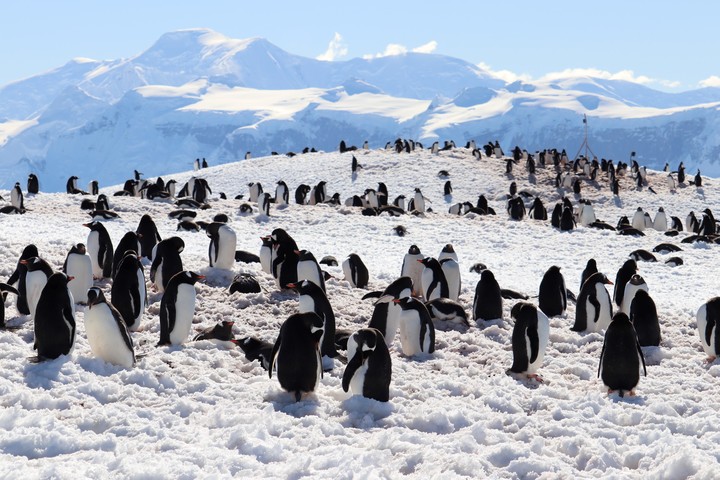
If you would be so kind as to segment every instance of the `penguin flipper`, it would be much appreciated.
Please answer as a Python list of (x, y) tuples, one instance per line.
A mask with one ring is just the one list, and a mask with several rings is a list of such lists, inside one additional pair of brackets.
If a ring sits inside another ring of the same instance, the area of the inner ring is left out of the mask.
[(272, 373), (276, 362), (279, 349), (282, 339), (282, 330), (278, 336), (272, 350), (270, 358), (270, 364), (268, 370), (269, 378), (272, 378)]
[(639, 343), (640, 342), (636, 342), (636, 346), (641, 362), (642, 363), (644, 376), (647, 376), (647, 372), (646, 365), (643, 352)]
[(362, 353), (358, 350), (351, 360), (349, 360), (345, 369), (342, 379), (342, 387), (345, 392), (348, 392), (350, 383), (355, 373), (362, 365)]
[[(601, 352), (600, 360), (598, 368), (598, 378), (600, 377), (602, 369), (606, 348), (606, 342), (603, 342), (603, 346)], [(644, 359), (643, 361), (643, 366), (644, 364)]]
[(592, 295), (588, 297), (588, 301), (593, 305), (594, 309), (594, 314), (593, 323), (596, 325), (599, 319), (600, 309), (600, 305), (595, 295)]
[(568, 289), (566, 289), (566, 291), (567, 299), (571, 301), (576, 304), (577, 304), (577, 298), (575, 294), (571, 291)]
[(539, 354), (539, 340), (537, 318), (536, 318), (529, 323), (527, 330), (527, 336), (530, 344), (529, 361), (530, 364), (534, 363), (537, 359)]

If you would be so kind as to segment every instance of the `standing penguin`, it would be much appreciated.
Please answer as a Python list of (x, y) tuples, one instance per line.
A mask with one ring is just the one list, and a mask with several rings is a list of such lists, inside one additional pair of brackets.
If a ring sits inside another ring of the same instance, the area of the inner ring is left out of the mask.
[(369, 273), (367, 268), (358, 254), (352, 253), (348, 257), (343, 263), (342, 266), (346, 281), (348, 281), (356, 288), (364, 288), (367, 286), (369, 279)]
[(171, 278), (166, 287), (160, 306), (160, 340), (157, 346), (168, 345), (178, 345), (184, 343), (190, 333), (195, 309), (196, 292), (194, 284), (205, 277), (189, 271), (182, 271)]
[(262, 271), (268, 274), (272, 274), (272, 265), (273, 243), (272, 239), (269, 235), (265, 237), (261, 237), (262, 243), (259, 254)]
[(22, 251), (15, 270), (8, 280), (7, 283), (16, 287), (18, 294), (16, 306), (19, 313), (25, 315), (31, 314), (27, 302), (26, 276), (27, 274), (27, 262), (22, 262), (39, 255), (37, 247), (33, 244), (28, 244)]
[(383, 292), (380, 298), (376, 301), (371, 319), (369, 323), (369, 328), (374, 328), (381, 332), (388, 348), (392, 345), (399, 326), (399, 316), (402, 310), (400, 306), (394, 303), (394, 300), (411, 296), (413, 284), (409, 277), (403, 276), (392, 282)]
[(418, 212), (424, 213), (426, 211), (425, 200), (426, 200), (421, 191), (420, 188), (415, 188), (414, 192), (413, 203), (413, 209)]
[(206, 229), (207, 236), (210, 237), (209, 252), (209, 263), (210, 267), (231, 270), (235, 262), (235, 252), (237, 244), (236, 235), (235, 231), (227, 225), (219, 222), (212, 222)]
[(447, 281), (441, 265), (437, 260), (431, 257), (427, 257), (419, 261), (424, 267), (421, 277), (421, 281), (423, 297), (425, 301), (430, 301), (439, 298), (449, 298), (449, 289)]
[(88, 342), (92, 353), (97, 357), (107, 362), (127, 368), (132, 368), (135, 363), (134, 345), (121, 315), (115, 307), (107, 302), (102, 291), (98, 287), (93, 287), (87, 292), (88, 308), (84, 315), (85, 328)]
[(513, 328), (512, 337), (513, 363), (509, 371), (513, 373), (524, 374), (541, 382), (543, 380), (535, 373), (542, 364), (549, 339), (549, 320), (547, 316), (533, 305), (526, 302), (519, 302), (511, 308), (511, 316), (516, 320)]
[(299, 250), (296, 241), (285, 231), (279, 228), (274, 230), (271, 235), (273, 244), (271, 268), (272, 266), (272, 274), (276, 281), (277, 287), (281, 289), (286, 288), (286, 285), (297, 282), (297, 272), (298, 254)]
[(440, 261), (441, 268), (447, 282), (448, 288), (448, 298), (452, 300), (457, 301), (459, 297), (461, 289), (461, 277), (459, 263), (454, 259), (449, 257), (438, 261)]
[(660, 346), (661, 335), (656, 306), (653, 300), (646, 290), (638, 290), (635, 295), (631, 303), (629, 316), (637, 334), (640, 346)]
[(87, 300), (87, 290), (92, 287), (93, 283), (92, 263), (90, 258), (87, 254), (85, 244), (79, 243), (73, 246), (66, 257), (62, 271), (70, 277), (73, 277), (73, 281), (69, 283), (69, 289), (76, 303), (86, 304)]
[(27, 301), (30, 313), (30, 316), (34, 318), (37, 304), (48, 279), (53, 273), (52, 267), (43, 259), (39, 257), (34, 257), (27, 260), (23, 260), (27, 266), (26, 285)]
[(289, 203), (289, 190), (286, 183), (281, 180), (276, 183), (275, 200), (276, 205), (281, 205)]
[(162, 240), (157, 230), (157, 228), (151, 216), (145, 213), (141, 218), (136, 231), (140, 244), (140, 255), (148, 260), (152, 260), (152, 252), (156, 244)]
[(587, 262), (586, 266), (581, 275), (580, 289), (581, 289), (586, 280), (593, 274), (598, 272), (597, 264), (595, 259), (591, 258)]
[(415, 295), (419, 295), (422, 289), (421, 279), (424, 266), (421, 262), (424, 256), (416, 245), (411, 245), (407, 254), (404, 255), (401, 271), (401, 276), (410, 278), (412, 282), (413, 294)]
[(571, 330), (578, 332), (586, 331), (589, 332), (597, 332), (608, 327), (612, 318), (612, 303), (609, 295), (604, 285), (613, 283), (602, 273), (598, 272), (589, 277), (583, 285), (577, 299), (576, 315), (575, 322)]
[(567, 307), (567, 292), (563, 276), (558, 266), (551, 266), (544, 275), (539, 286), (539, 307), (545, 315), (550, 317), (563, 315)]
[(137, 233), (133, 231), (127, 231), (118, 244), (113, 255), (112, 277), (115, 277), (120, 261), (124, 258), (126, 252), (131, 251), (137, 255), (140, 250), (140, 242)]
[(60, 356), (69, 354), (74, 346), (76, 329), (74, 301), (68, 287), (68, 283), (72, 278), (59, 271), (50, 276), (39, 298), (34, 319), (34, 329), (35, 339), (34, 348), (39, 352), (35, 361), (41, 361), (47, 359), (54, 359)]
[(454, 260), (454, 261), (458, 262), (459, 260), (457, 253), (456, 253), (452, 244), (446, 244), (441, 251), (441, 252), (437, 258), (440, 263), (443, 260), (449, 258)]
[(653, 221), (653, 228), (658, 231), (665, 232), (668, 228), (667, 214), (666, 215), (663, 207), (659, 207), (659, 208)]
[(639, 382), (641, 363), (645, 377), (647, 373), (643, 354), (634, 328), (628, 317), (625, 313), (619, 312), (614, 315), (605, 335), (598, 371), (598, 375), (609, 390), (608, 394), (617, 391), (622, 398), (627, 391), (630, 396), (634, 396), (634, 389)]
[(135, 332), (139, 329), (143, 313), (147, 304), (147, 297), (146, 286), (143, 267), (136, 253), (129, 250), (120, 262), (112, 284), (111, 291), (112, 304), (120, 313), (128, 329)]
[(475, 321), (480, 320), (489, 320), (502, 318), (502, 298), (499, 285), (491, 271), (486, 269), (482, 271), (481, 276), (476, 287), (473, 305), (473, 318)]
[(293, 393), (296, 401), (300, 401), (303, 393), (314, 391), (322, 376), (322, 363), (318, 344), (323, 334), (323, 321), (316, 313), (312, 312), (292, 314), (283, 324), (272, 349), (270, 366), (268, 370), (270, 379), (275, 369), (277, 373), (277, 377), (282, 388), (287, 391)]
[(342, 386), (344, 391), (386, 403), (389, 399), (389, 387), (391, 379), (392, 369), (391, 357), (382, 334), (379, 330), (371, 328), (362, 328), (348, 338), (347, 349), (348, 362), (342, 380)]
[(291, 284), (287, 287), (296, 289), (299, 294), (299, 305), (298, 309), (300, 313), (315, 312), (323, 321), (323, 333), (321, 337), (319, 346), (322, 356), (333, 358), (337, 356), (335, 344), (335, 316), (331, 305), (322, 289), (312, 281), (306, 280), (302, 280), (297, 284)]
[(423, 303), (411, 297), (394, 300), (394, 302), (402, 308), (399, 325), (400, 329), (400, 339), (403, 354), (408, 357), (422, 353), (433, 354), (435, 347), (435, 330), (429, 312)]
[(5, 322), (5, 307), (4, 303), (7, 297), (7, 293), (13, 293), (17, 296), (19, 294), (18, 290), (11, 286), (5, 283), (0, 282), (0, 330), (9, 329)]
[(560, 219), (560, 227), (559, 227), (561, 231), (567, 231), (575, 229), (575, 221), (573, 217), (573, 210), (569, 207), (564, 207)]
[(27, 182), (27, 190), (28, 194), (35, 194), (39, 193), (39, 182), (38, 177), (34, 174), (30, 173), (28, 177)]
[(150, 279), (160, 293), (164, 292), (167, 284), (172, 277), (183, 270), (183, 263), (180, 254), (183, 250), (185, 245), (183, 240), (178, 237), (169, 237), (156, 245), (153, 255), (153, 260), (150, 271)]
[(94, 221), (84, 225), (91, 230), (88, 236), (86, 243), (88, 254), (90, 255), (93, 268), (93, 276), (98, 279), (107, 278), (111, 278), (112, 274), (113, 245), (108, 232), (102, 223), (98, 221)]
[(613, 299), (615, 303), (618, 307), (622, 307), (626, 284), (637, 271), (637, 264), (634, 258), (626, 261), (618, 271), (616, 276)]
[(324, 276), (322, 271), (317, 261), (312, 252), (305, 250), (301, 250), (298, 252), (297, 275), (298, 281), (307, 280), (314, 283), (318, 286), (325, 292), (326, 290)]
[(707, 363), (714, 362), (716, 358), (720, 355), (720, 297), (713, 297), (700, 307), (696, 315), (698, 332), (703, 349), (708, 356)]
[(257, 201), (258, 205), (258, 209), (261, 214), (268, 216), (270, 215), (270, 209), (271, 197), (269, 193), (265, 192), (265, 193), (260, 194)]
[(19, 182), (16, 182), (13, 188), (10, 193), (11, 203), (12, 206), (19, 210), (24, 210), (24, 199), (21, 187)]

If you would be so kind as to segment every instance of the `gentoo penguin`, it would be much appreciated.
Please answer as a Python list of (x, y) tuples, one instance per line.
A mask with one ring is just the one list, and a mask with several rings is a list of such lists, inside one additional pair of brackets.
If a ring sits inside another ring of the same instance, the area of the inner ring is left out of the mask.
[(27, 260), (23, 260), (27, 266), (26, 285), (27, 301), (31, 317), (34, 317), (37, 304), (48, 279), (53, 273), (52, 267), (43, 259), (39, 257), (34, 257)]
[(511, 315), (515, 320), (511, 339), (513, 355), (513, 362), (509, 371), (518, 374), (523, 374), (542, 382), (541, 378), (535, 373), (542, 364), (549, 339), (549, 333), (550, 327), (548, 318), (543, 312), (533, 305), (526, 302), (519, 302), (511, 308)]
[(127, 368), (132, 368), (135, 363), (134, 345), (122, 316), (114, 306), (107, 302), (102, 291), (96, 286), (87, 291), (88, 307), (84, 315), (85, 328), (88, 342), (92, 353), (97, 357), (107, 362)]
[(571, 330), (578, 332), (597, 332), (608, 327), (612, 318), (612, 303), (609, 295), (604, 285), (613, 283), (602, 273), (598, 272), (589, 277), (583, 285), (577, 298), (577, 302), (575, 322)]
[(687, 231), (690, 232), (698, 233), (700, 224), (692, 210), (686, 217), (685, 226)]
[(482, 270), (481, 277), (476, 287), (473, 305), (473, 318), (475, 321), (482, 320), (489, 320), (502, 318), (502, 297), (499, 285), (491, 270)]
[(367, 286), (369, 279), (369, 272), (359, 255), (352, 253), (348, 257), (343, 263), (342, 266), (346, 281), (350, 282), (353, 287), (358, 288), (364, 288)]
[(88, 193), (92, 195), (98, 195), (99, 191), (99, 184), (97, 180), (93, 180), (89, 182), (88, 187)]
[(539, 308), (544, 314), (550, 317), (562, 315), (565, 311), (567, 307), (567, 292), (563, 276), (558, 266), (551, 266), (545, 273), (541, 281), (539, 288)]
[(419, 296), (422, 289), (421, 277), (425, 266), (420, 262), (424, 257), (419, 248), (414, 244), (409, 247), (408, 253), (404, 255), (401, 271), (401, 276), (410, 278), (412, 282), (413, 295)]
[(440, 265), (448, 286), (448, 298), (452, 300), (457, 301), (459, 297), (461, 289), (461, 277), (459, 263), (454, 259), (449, 257), (440, 260)]
[(71, 194), (79, 193), (79, 190), (77, 188), (77, 183), (78, 177), (76, 176), (72, 176), (70, 177), (69, 177), (66, 183), (66, 193)]
[(663, 232), (667, 230), (668, 228), (667, 216), (666, 215), (663, 207), (659, 207), (653, 222), (653, 227), (655, 230)]
[(586, 266), (581, 275), (580, 289), (581, 289), (586, 280), (593, 274), (598, 272), (596, 260), (592, 258), (587, 261)]
[(423, 303), (411, 297), (404, 297), (393, 301), (402, 308), (399, 318), (399, 326), (401, 347), (404, 355), (408, 357), (422, 353), (433, 353), (435, 348), (435, 330), (429, 312)]
[(298, 253), (299, 249), (294, 239), (283, 229), (277, 228), (271, 233), (271, 237), (273, 244), (271, 267), (273, 277), (275, 278), (277, 287), (283, 289), (288, 284), (297, 282), (297, 269)]
[(446, 298), (438, 298), (431, 301), (424, 303), (430, 315), (436, 326), (439, 324), (446, 322), (452, 323), (469, 327), (470, 325), (468, 321), (467, 314), (462, 306), (456, 301)]
[(183, 240), (178, 237), (170, 237), (161, 241), (156, 245), (150, 271), (150, 280), (155, 286), (158, 292), (163, 293), (168, 283), (173, 276), (183, 270), (183, 263), (180, 254), (183, 250), (185, 245)]
[(547, 220), (548, 216), (547, 211), (542, 201), (539, 197), (536, 197), (533, 202), (528, 214), (529, 218), (537, 220)]
[(566, 206), (563, 209), (560, 219), (560, 225), (559, 227), (561, 231), (567, 231), (575, 229), (575, 221), (573, 217), (573, 213), (571, 208)]
[(631, 226), (636, 229), (640, 231), (644, 230), (646, 226), (645, 221), (645, 214), (642, 209), (642, 207), (638, 207), (632, 217)]
[(260, 248), (259, 256), (262, 270), (268, 274), (272, 274), (272, 260), (273, 242), (270, 236), (261, 237), (262, 244)]
[(113, 246), (110, 236), (103, 224), (98, 221), (94, 221), (83, 225), (90, 229), (86, 244), (87, 251), (91, 258), (93, 269), (93, 276), (98, 279), (105, 278), (111, 278), (112, 274)]
[(247, 273), (240, 273), (234, 277), (229, 289), (230, 294), (237, 292), (242, 293), (260, 293), (262, 290), (257, 280), (254, 275)]
[(323, 333), (323, 321), (316, 313), (312, 312), (292, 314), (281, 327), (271, 353), (271, 362), (268, 371), (270, 379), (275, 369), (281, 387), (288, 392), (293, 393), (296, 401), (300, 401), (303, 393), (314, 391), (322, 376), (322, 361), (318, 345)]
[(413, 209), (418, 212), (424, 213), (426, 210), (425, 201), (426, 199), (421, 192), (420, 188), (415, 188), (414, 192), (413, 203)]
[(249, 190), (249, 201), (257, 203), (259, 197), (263, 192), (262, 185), (258, 182), (252, 182), (248, 184)]
[(76, 329), (74, 301), (68, 289), (68, 282), (73, 280), (62, 272), (56, 272), (51, 275), (39, 298), (34, 318), (34, 329), (35, 339), (34, 348), (38, 353), (36, 361), (41, 361), (47, 359), (53, 359), (70, 353), (74, 345)]
[(347, 340), (347, 354), (348, 362), (342, 378), (342, 386), (344, 391), (386, 403), (389, 399), (389, 387), (391, 379), (392, 369), (391, 357), (382, 334), (379, 330), (371, 328), (363, 328), (352, 334)]
[(675, 252), (682, 251), (682, 248), (679, 247), (673, 244), (666, 243), (663, 243), (659, 244), (653, 248), (653, 252), (659, 253), (662, 254), (666, 254), (671, 252)]
[(562, 216), (563, 208), (562, 203), (558, 202), (555, 206), (551, 214), (551, 226), (555, 228), (560, 228), (560, 221)]
[(15, 270), (8, 280), (8, 284), (15, 287), (18, 291), (17, 302), (17, 309), (20, 314), (26, 315), (31, 314), (27, 302), (26, 276), (27, 274), (27, 262), (22, 262), (39, 255), (37, 247), (33, 244), (28, 244), (23, 250), (20, 256)]
[(630, 253), (629, 257), (637, 262), (639, 261), (652, 262), (657, 262), (657, 258), (650, 252), (641, 248)]
[(27, 184), (27, 190), (28, 194), (37, 194), (39, 191), (39, 181), (36, 175), (31, 173), (28, 177)]
[(125, 256), (125, 252), (132, 251), (137, 255), (140, 250), (140, 243), (136, 232), (132, 231), (128, 231), (123, 236), (115, 249), (113, 256), (112, 277), (114, 278), (120, 262)]
[(152, 260), (152, 251), (156, 244), (162, 240), (157, 230), (157, 228), (151, 216), (145, 213), (141, 218), (136, 231), (140, 244), (140, 255), (148, 260)]
[(229, 270), (233, 268), (235, 261), (235, 253), (237, 245), (236, 234), (232, 228), (225, 224), (217, 222), (213, 222), (206, 228), (206, 233), (210, 240), (208, 255), (210, 268), (211, 267)]
[(323, 272), (322, 271), (314, 255), (308, 250), (301, 250), (298, 252), (297, 277), (298, 281), (307, 280), (314, 283), (318, 286), (325, 292), (326, 290)]
[(120, 313), (128, 329), (135, 332), (139, 329), (143, 313), (147, 304), (147, 296), (145, 278), (142, 264), (141, 264), (136, 252), (129, 250), (125, 255), (120, 262), (111, 287), (111, 294), (112, 304)]
[(386, 287), (381, 296), (375, 303), (373, 313), (368, 327), (377, 329), (382, 333), (388, 348), (392, 345), (398, 329), (399, 320), (399, 316), (401, 312), (401, 307), (393, 302), (395, 300), (411, 296), (413, 284), (410, 278), (406, 276), (402, 276), (394, 281)]
[(79, 243), (73, 246), (67, 255), (61, 271), (70, 277), (73, 277), (73, 281), (69, 283), (69, 289), (76, 303), (86, 304), (87, 300), (87, 290), (92, 287), (93, 283), (92, 263), (90, 258), (87, 254), (85, 244)]
[(447, 244), (442, 248), (441, 252), (437, 258), (438, 261), (441, 262), (445, 259), (449, 258), (459, 262), (458, 254), (456, 253), (452, 244)]
[(190, 271), (182, 271), (171, 278), (166, 287), (160, 304), (160, 340), (157, 346), (168, 345), (178, 345), (184, 343), (190, 333), (195, 309), (196, 292), (194, 284), (205, 277)]
[(632, 276), (625, 286), (622, 302), (619, 310), (629, 316), (630, 312), (630, 307), (635, 295), (638, 290), (643, 290), (648, 291), (648, 287), (643, 277), (637, 274), (633, 274)]
[(316, 284), (308, 280), (302, 280), (295, 284), (291, 284), (287, 286), (297, 290), (299, 294), (299, 302), (298, 311), (301, 313), (314, 312), (323, 320), (323, 333), (320, 339), (319, 345), (322, 356), (333, 358), (337, 356), (334, 342), (335, 334), (335, 316), (331, 305), (326, 296), (324, 291)]
[(281, 180), (276, 183), (275, 198), (275, 204), (278, 205), (289, 204), (289, 190), (286, 183)]
[(247, 360), (250, 361), (258, 360), (263, 369), (267, 371), (270, 369), (271, 360), (271, 356), (273, 348), (273, 344), (253, 337), (243, 337), (235, 340), (234, 343), (238, 345), (243, 351)]
[(257, 203), (258, 203), (258, 207), (259, 213), (268, 216), (270, 215), (270, 209), (271, 197), (269, 193), (266, 192), (259, 195)]
[(202, 331), (193, 338), (193, 341), (210, 340), (215, 340), (219, 342), (231, 342), (235, 343), (235, 338), (233, 334), (232, 328), (235, 322), (223, 320), (220, 324), (215, 325)]
[(634, 328), (626, 313), (618, 312), (614, 316), (606, 331), (598, 371), (598, 375), (608, 389), (608, 394), (617, 390), (621, 398), (627, 392), (630, 396), (634, 396), (634, 389), (639, 382), (641, 363), (645, 377), (647, 373), (643, 354)]
[(0, 331), (8, 328), (5, 322), (5, 307), (4, 303), (6, 299), (8, 293), (13, 293), (17, 296), (19, 294), (18, 290), (11, 286), (5, 283), (0, 283)]
[(669, 257), (665, 262), (668, 266), (674, 267), (679, 266), (684, 264), (684, 261), (679, 257)]
[(419, 261), (424, 267), (421, 277), (422, 294), (426, 302), (437, 298), (449, 298), (449, 289), (447, 281), (441, 265), (437, 260), (431, 257), (427, 257)]
[(304, 184), (300, 184), (295, 191), (295, 200), (296, 204), (303, 205), (306, 203), (306, 198), (311, 189), (309, 185)]
[(578, 223), (585, 227), (586, 227), (596, 222), (597, 220), (593, 207), (589, 200), (581, 201), (579, 207)]
[(696, 315), (698, 332), (703, 349), (708, 356), (708, 363), (713, 362), (720, 354), (720, 297), (714, 297), (701, 306), (698, 310)]
[(11, 205), (20, 210), (24, 210), (24, 199), (21, 187), (19, 182), (16, 182), (10, 193)]
[(625, 286), (630, 279), (637, 271), (637, 264), (634, 258), (626, 261), (618, 271), (615, 280), (613, 299), (615, 303), (619, 308), (622, 305), (625, 291)]
[(660, 346), (661, 335), (656, 306), (653, 300), (646, 290), (637, 290), (631, 304), (629, 317), (636, 331), (640, 346)]
[(192, 210), (178, 209), (180, 210), (173, 210), (168, 214), (168, 218), (177, 220), (178, 221), (192, 221), (197, 217), (197, 212)]

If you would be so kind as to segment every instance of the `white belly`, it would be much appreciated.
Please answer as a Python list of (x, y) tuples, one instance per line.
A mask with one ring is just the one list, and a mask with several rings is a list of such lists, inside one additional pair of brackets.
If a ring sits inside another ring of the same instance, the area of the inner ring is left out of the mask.
[(218, 231), (219, 238), (217, 256), (217, 260), (214, 262), (215, 254), (214, 248), (211, 249), (211, 258), (210, 265), (216, 268), (227, 269), (234, 268), (236, 244), (236, 234), (229, 226), (221, 226)]
[(27, 301), (31, 318), (34, 318), (34, 314), (43, 289), (47, 282), (47, 278), (44, 272), (40, 271), (35, 271), (33, 272), (28, 272), (26, 278), (26, 287)]
[(139, 268), (137, 271), (139, 289), (140, 303), (138, 313), (132, 326), (127, 328), (132, 331), (136, 331), (139, 329), (146, 306), (146, 301), (147, 295), (145, 279), (144, 274), (142, 268)]
[(93, 272), (91, 259), (88, 255), (72, 254), (67, 259), (66, 272), (68, 276), (75, 277), (68, 283), (68, 287), (73, 296), (75, 302), (82, 303), (87, 303), (87, 290), (93, 286)]
[(368, 368), (367, 361), (364, 361), (361, 367), (356, 370), (350, 382), (349, 389), (350, 393), (354, 395), (363, 395), (363, 389), (365, 378)]
[(442, 270), (445, 276), (448, 286), (449, 298), (457, 302), (460, 292), (461, 284), (460, 269), (458, 263), (453, 260), (449, 260), (442, 263)]
[(107, 362), (127, 368), (132, 368), (134, 362), (133, 353), (126, 344), (107, 304), (102, 303), (94, 306), (86, 311), (84, 317), (87, 339), (93, 354), (97, 357)]
[(401, 346), (403, 354), (407, 356), (412, 356), (421, 353), (421, 346), (420, 333), (421, 325), (418, 316), (413, 310), (409, 312), (402, 312), (400, 316), (400, 322), (399, 326)]
[(178, 288), (175, 313), (176, 315), (174, 328), (170, 333), (170, 340), (173, 345), (183, 344), (188, 337), (191, 330), (192, 320), (194, 316), (196, 293), (194, 285), (180, 284)]
[(161, 260), (155, 272), (155, 279), (154, 283), (156, 288), (159, 293), (164, 293), (163, 278), (162, 272), (163, 268), (163, 264), (162, 260)]
[(263, 272), (268, 274), (272, 274), (271, 267), (272, 257), (272, 253), (271, 248), (262, 246), (260, 250), (260, 261)]
[(98, 263), (99, 241), (99, 234), (92, 230), (88, 236), (86, 248), (91, 260), (92, 270), (93, 275), (98, 278), (102, 277), (103, 269), (102, 265)]
[[(538, 369), (542, 366), (546, 349), (549, 342), (549, 329), (550, 329), (548, 317), (538, 310), (537, 314), (538, 318), (538, 354), (535, 362), (529, 363), (527, 373), (532, 374), (536, 373)], [(527, 351), (530, 356), (530, 348), (528, 344)]]
[(319, 277), (319, 270), (314, 262), (310, 261), (304, 261), (298, 263), (297, 271), (297, 275), (298, 281), (307, 280), (314, 283), (318, 286), (323, 287)]
[(598, 283), (596, 286), (596, 293), (598, 302), (600, 306), (600, 314), (594, 330), (588, 329), (590, 331), (598, 332), (608, 327), (612, 319), (612, 303), (609, 295), (603, 284)]

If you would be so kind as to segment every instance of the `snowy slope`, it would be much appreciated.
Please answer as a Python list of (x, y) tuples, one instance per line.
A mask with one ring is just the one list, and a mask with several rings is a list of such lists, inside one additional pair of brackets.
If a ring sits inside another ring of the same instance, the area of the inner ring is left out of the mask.
[[(554, 171), (540, 169), (533, 182), (521, 167), (508, 179), (502, 159), (475, 160), (468, 150), (457, 149), (431, 156), (426, 150), (402, 155), (379, 150), (354, 152), (363, 168), (355, 179), (350, 174), (351, 154), (326, 153), (261, 158), (162, 177), (182, 182), (200, 173), (213, 188), (212, 208), (198, 213), (202, 220), (226, 212), (237, 235), (237, 249), (258, 252), (261, 236), (280, 226), (316, 256), (359, 254), (371, 271), (370, 289), (382, 289), (399, 275), (402, 258), (412, 243), (433, 257), (449, 242), (459, 254), (463, 283), (460, 301), (469, 312), (479, 275), (468, 271), (475, 262), (486, 263), (502, 286), (535, 295), (543, 272), (553, 264), (561, 267), (568, 287), (578, 294), (580, 273), (591, 256), (612, 279), (630, 251), (667, 242), (681, 245), (685, 265), (673, 269), (662, 262), (639, 264), (660, 313), (663, 341), (659, 348), (647, 348), (648, 376), (641, 378), (636, 397), (609, 396), (596, 374), (604, 335), (572, 333), (575, 308), (572, 304), (565, 316), (551, 319), (550, 345), (540, 372), (546, 383), (517, 380), (504, 374), (512, 362), (510, 301), (504, 301), (503, 318), (456, 330), (437, 331), (436, 353), (410, 358), (402, 356), (397, 339), (391, 350), (393, 373), (389, 403), (348, 396), (341, 388), (343, 365), (338, 361), (314, 392), (297, 403), (255, 362), (248, 362), (239, 350), (205, 341), (157, 349), (160, 294), (150, 292), (150, 306), (134, 339), (137, 352), (144, 354), (133, 369), (116, 368), (92, 356), (85, 336), (82, 307), (78, 309), (78, 342), (72, 355), (37, 365), (26, 362), (32, 351), (32, 323), (17, 313), (12, 295), (6, 303), (6, 319), (20, 330), (0, 332), (0, 477), (44, 478), (53, 477), (205, 478), (235, 476), (245, 478), (382, 478), (448, 476), (454, 478), (714, 478), (720, 451), (720, 391), (718, 362), (706, 366), (695, 326), (694, 311), (717, 292), (717, 281), (708, 273), (717, 260), (716, 245), (687, 244), (653, 231), (639, 239), (587, 228), (561, 233), (545, 222), (507, 220), (503, 201), (510, 181), (539, 194), (549, 208), (565, 193), (553, 187)], [(296, 295), (278, 290), (257, 264), (237, 264), (232, 272), (208, 267), (208, 239), (203, 233), (175, 232), (175, 222), (166, 217), (173, 204), (122, 197), (109, 197), (120, 218), (105, 223), (115, 243), (147, 213), (152, 214), (163, 238), (179, 234), (187, 245), (181, 256), (186, 267), (209, 277), (199, 285), (194, 329), (199, 330), (225, 320), (235, 320), (234, 333), (274, 341), (281, 323), (298, 309)], [(247, 195), (247, 183), (260, 181), (268, 192), (280, 178), (291, 187), (327, 180), (329, 193), (340, 192), (343, 199), (385, 181), (391, 198), (421, 188), (434, 212), (423, 217), (365, 217), (356, 208), (321, 205), (272, 208), (270, 216), (238, 215), (239, 200), (219, 200), (219, 192)], [(0, 280), (10, 277), (23, 246), (32, 241), (56, 270), (71, 246), (88, 238), (79, 196), (43, 193), (26, 198), (27, 215), (0, 217)], [(598, 217), (612, 223), (641, 206), (653, 214), (659, 206), (683, 219), (688, 212), (720, 206), (717, 180), (704, 178), (704, 188), (687, 187), (668, 192), (662, 173), (649, 172), (649, 183), (658, 193), (634, 190), (630, 179), (621, 179), (621, 197), (612, 198), (604, 181), (584, 185), (584, 196), (593, 202)], [(335, 266), (327, 290), (340, 328), (356, 329), (368, 323), (373, 306), (360, 298), (368, 291), (352, 288)], [(445, 213), (451, 203), (474, 200), (484, 193), (499, 215), (455, 217)], [(228, 295), (227, 288), (237, 272), (255, 273), (264, 289), (263, 294)], [(443, 198), (439, 169), (448, 169), (454, 190), (451, 198)], [(409, 235), (397, 238), (392, 228), (402, 223)]]

